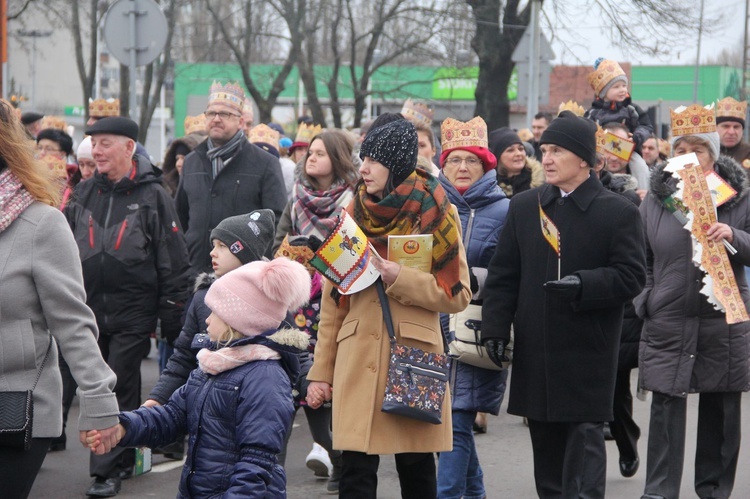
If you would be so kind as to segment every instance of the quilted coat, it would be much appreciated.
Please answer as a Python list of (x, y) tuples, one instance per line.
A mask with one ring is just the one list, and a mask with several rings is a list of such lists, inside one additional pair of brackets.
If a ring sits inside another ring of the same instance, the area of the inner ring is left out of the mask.
[[(641, 206), (648, 242), (647, 258), (648, 270), (646, 287), (634, 302), (637, 312), (645, 321), (639, 352), (641, 384), (644, 388), (673, 396), (683, 396), (696, 392), (733, 392), (750, 390), (750, 321), (728, 326), (724, 313), (714, 310), (699, 291), (703, 286), (704, 273), (692, 263), (692, 250), (690, 234), (680, 224), (674, 216), (663, 208), (660, 200), (669, 196), (675, 190), (675, 180), (661, 168), (655, 171), (651, 180), (651, 190)], [(738, 254), (729, 257), (745, 306), (750, 305), (750, 293), (742, 266), (750, 266), (750, 199), (748, 195), (748, 181), (745, 171), (731, 158), (722, 155), (715, 164), (715, 171), (737, 191), (737, 195), (718, 208), (718, 221), (733, 227), (733, 244)]]
[[(293, 417), (291, 385), (298, 375), (299, 365), (295, 354), (279, 350), (282, 360), (255, 360), (216, 375), (209, 375), (198, 368), (192, 372), (187, 383), (175, 392), (165, 406), (142, 407), (134, 411), (120, 413), (120, 421), (127, 431), (119, 445), (123, 447), (141, 446), (158, 447), (174, 441), (180, 434), (189, 433), (188, 451), (179, 486), (178, 498), (286, 498), (286, 476), (276, 457), (281, 450)], [(200, 334), (195, 336), (194, 347), (210, 344), (207, 336)], [(231, 346), (238, 346), (254, 341), (258, 337), (237, 340)]]
[[(458, 210), (469, 268), (486, 269), (491, 259), (504, 224), (510, 202), (503, 191), (497, 185), (497, 176), (494, 170), (486, 173), (478, 180), (461, 196), (449, 180), (441, 172), (439, 179), (451, 201)], [(497, 415), (504, 395), (507, 377), (507, 373), (484, 369), (460, 362), (456, 360), (453, 364), (455, 369), (452, 388), (453, 397), (452, 410), (477, 411)], [(479, 300), (476, 305), (482, 305)]]

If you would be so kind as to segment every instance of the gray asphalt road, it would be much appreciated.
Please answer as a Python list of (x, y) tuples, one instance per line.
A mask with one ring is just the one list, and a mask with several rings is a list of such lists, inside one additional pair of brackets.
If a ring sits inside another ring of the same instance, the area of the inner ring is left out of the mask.
[[(527, 429), (519, 418), (506, 414), (504, 405), (500, 416), (489, 418), (489, 432), (476, 438), (489, 498), (535, 498), (531, 449)], [(77, 443), (75, 427), (78, 406), (74, 406), (71, 416), (73, 427), (68, 430), (68, 447), (66, 451), (48, 454), (31, 494), (31, 498), (82, 498), (91, 481), (88, 475), (88, 451)], [(304, 414), (299, 411), (287, 458), (288, 496), (292, 499), (327, 497), (324, 480), (317, 480), (305, 466), (304, 461), (312, 443), (308, 433)], [(648, 418), (649, 404), (635, 400), (636, 419), (642, 429), (643, 436), (639, 444), (642, 455), (642, 467), (634, 478), (626, 479), (619, 475), (617, 450), (614, 442), (607, 442), (608, 458), (607, 496), (613, 498), (639, 498), (643, 490), (645, 471), (645, 451), (648, 432)], [(160, 456), (154, 456), (154, 468), (151, 472), (124, 482), (122, 490), (118, 497), (125, 499), (150, 497), (161, 498), (175, 497), (180, 474), (180, 463), (165, 460)], [(687, 449), (681, 497), (696, 497), (692, 489), (697, 397), (692, 396), (689, 405)], [(396, 499), (400, 497), (397, 477), (392, 457), (384, 456), (381, 462), (379, 497), (385, 499)], [(733, 497), (750, 499), (750, 450), (747, 438), (740, 457), (737, 481)], [(154, 348), (150, 357), (143, 361), (144, 395), (157, 379), (156, 349)], [(746, 431), (750, 420), (750, 398), (746, 395), (743, 399), (743, 421)]]

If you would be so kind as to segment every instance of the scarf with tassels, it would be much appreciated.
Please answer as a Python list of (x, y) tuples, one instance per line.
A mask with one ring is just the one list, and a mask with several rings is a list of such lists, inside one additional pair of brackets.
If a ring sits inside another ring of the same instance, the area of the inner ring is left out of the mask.
[(34, 202), (34, 198), (26, 189), (18, 178), (9, 168), (5, 168), (0, 174), (0, 232), (4, 231), (20, 214)]
[(379, 201), (368, 195), (364, 184), (360, 184), (355, 198), (349, 208), (350, 213), (378, 252), (383, 256), (387, 255), (388, 235), (433, 234), (432, 269), (438, 284), (450, 298), (457, 295), (464, 289), (460, 279), (459, 260), (459, 231), (451, 212), (451, 205), (438, 179), (421, 170), (417, 169), (383, 199)]
[(226, 143), (220, 146), (215, 146), (210, 138), (206, 139), (208, 148), (207, 155), (212, 165), (212, 173), (214, 180), (226, 164), (230, 161), (238, 151), (243, 142), (248, 142), (244, 131), (241, 127), (236, 134)]

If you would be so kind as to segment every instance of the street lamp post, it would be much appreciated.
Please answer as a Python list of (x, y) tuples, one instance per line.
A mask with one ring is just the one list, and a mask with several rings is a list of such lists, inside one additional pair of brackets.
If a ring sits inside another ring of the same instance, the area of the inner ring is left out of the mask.
[(37, 39), (49, 37), (52, 33), (52, 31), (46, 31), (35, 29), (33, 30), (19, 30), (18, 33), (20, 37), (30, 37), (32, 40), (32, 60), (31, 64), (32, 82), (32, 88), (30, 101), (32, 108), (36, 106), (36, 47)]

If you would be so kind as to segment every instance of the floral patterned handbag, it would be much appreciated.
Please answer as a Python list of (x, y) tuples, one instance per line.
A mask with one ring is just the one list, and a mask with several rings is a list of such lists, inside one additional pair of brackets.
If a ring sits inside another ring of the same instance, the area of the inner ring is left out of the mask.
[[(434, 424), (441, 424), (441, 415), (449, 376), (450, 360), (447, 354), (426, 352), (418, 348), (399, 344), (396, 341), (388, 299), (383, 286), (382, 279), (377, 279), (376, 285), (382, 308), (385, 322), (390, 339), (390, 360), (382, 409), (383, 412), (404, 416)], [(444, 348), (447, 352), (447, 345), (443, 337)]]

